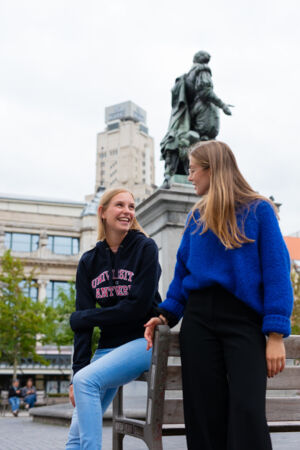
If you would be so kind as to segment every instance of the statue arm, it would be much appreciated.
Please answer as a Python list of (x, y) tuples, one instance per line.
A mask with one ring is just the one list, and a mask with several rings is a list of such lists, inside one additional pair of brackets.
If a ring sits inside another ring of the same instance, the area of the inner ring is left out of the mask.
[(230, 115), (231, 115), (231, 112), (229, 108), (229, 105), (226, 104), (214, 93), (213, 88), (213, 84), (211, 80), (211, 76), (207, 72), (203, 73), (203, 72), (199, 74), (198, 78), (197, 89), (199, 97), (202, 101), (209, 102), (213, 103), (214, 104), (221, 109), (222, 109), (225, 114)]

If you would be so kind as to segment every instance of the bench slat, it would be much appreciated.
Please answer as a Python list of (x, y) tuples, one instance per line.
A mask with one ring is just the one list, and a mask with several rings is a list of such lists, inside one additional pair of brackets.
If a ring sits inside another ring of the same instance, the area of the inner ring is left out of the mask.
[(300, 389), (300, 366), (286, 366), (283, 372), (279, 373), (279, 374), (272, 378), (268, 378), (267, 385), (267, 389), (275, 390), (276, 389), (290, 390), (295, 389)]
[[(299, 340), (299, 336), (295, 335), (294, 335), (284, 339), (284, 342), (286, 350), (286, 358), (289, 359), (300, 359)], [(169, 351), (169, 356), (180, 356), (180, 351), (179, 340), (178, 338), (179, 332), (171, 332)]]
[(169, 349), (169, 356), (173, 356), (180, 357), (180, 352), (179, 337), (179, 332), (171, 332), (170, 338)]
[(181, 390), (182, 388), (182, 383), (181, 366), (177, 366), (173, 365), (175, 366), (168, 366), (167, 369), (167, 376), (165, 388), (167, 390)]
[(299, 337), (298, 335), (297, 335), (293, 335), (289, 337), (285, 339), (284, 338), (284, 342), (286, 350), (286, 358), (289, 359), (300, 359)]
[(267, 398), (266, 403), (266, 413), (268, 421), (300, 421), (300, 397), (274, 397), (272, 398)]
[[(287, 366), (282, 373), (279, 374), (272, 378), (269, 378), (267, 382), (267, 389), (274, 390), (291, 390), (300, 389), (300, 366)], [(182, 388), (181, 366), (168, 366), (167, 371), (166, 390), (181, 390)]]
[[(268, 398), (266, 402), (267, 420), (270, 421), (300, 421), (300, 398), (294, 397), (277, 397), (279, 398), (273, 397), (275, 398)], [(164, 410), (163, 423), (167, 424), (171, 424), (184, 423), (183, 406), (182, 400), (178, 399), (169, 399), (165, 401), (164, 406)]]
[(275, 422), (271, 422), (273, 421), (269, 422), (268, 423), (269, 430), (271, 433), (278, 432), (293, 432), (300, 431), (300, 421), (289, 421), (283, 422), (284, 421)]
[(183, 403), (182, 399), (169, 399), (164, 401), (164, 406), (163, 423), (168, 424), (183, 424), (184, 422), (183, 405)]

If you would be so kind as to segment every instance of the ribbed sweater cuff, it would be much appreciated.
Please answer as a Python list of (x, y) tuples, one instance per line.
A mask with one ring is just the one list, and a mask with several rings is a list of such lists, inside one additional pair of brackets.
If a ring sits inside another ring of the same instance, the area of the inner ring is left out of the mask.
[(284, 335), (284, 337), (288, 337), (290, 335), (291, 331), (291, 325), (290, 320), (289, 318), (285, 316), (272, 314), (273, 315), (268, 315), (264, 316), (262, 329), (263, 333), (267, 335), (271, 332), (275, 332)]
[(162, 315), (167, 319), (169, 327), (171, 328), (175, 326), (178, 322), (179, 320), (174, 314), (167, 310), (163, 308), (157, 308), (158, 313), (159, 311), (159, 316), (160, 314)]
[[(184, 306), (181, 304), (171, 299), (166, 299), (165, 301), (158, 305), (159, 309), (163, 309), (172, 315), (174, 320), (176, 317), (177, 322), (169, 326), (174, 326), (181, 318), (183, 315), (184, 310)], [(172, 322), (174, 321), (171, 318)]]

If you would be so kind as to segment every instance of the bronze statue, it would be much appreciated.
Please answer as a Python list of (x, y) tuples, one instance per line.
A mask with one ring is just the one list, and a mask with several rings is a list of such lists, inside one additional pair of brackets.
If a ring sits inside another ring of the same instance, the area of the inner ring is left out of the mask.
[(200, 140), (206, 140), (215, 139), (219, 131), (219, 107), (226, 115), (231, 115), (230, 106), (226, 104), (214, 93), (213, 88), (211, 69), (207, 66), (211, 56), (206, 51), (199, 51), (194, 55), (192, 68), (188, 73), (176, 78), (174, 87), (172, 89), (172, 109), (171, 116), (167, 133), (161, 143), (161, 158), (165, 160), (165, 169), (164, 180), (162, 188), (170, 188), (170, 179), (174, 174), (188, 175), (188, 156), (187, 152), (190, 145)]

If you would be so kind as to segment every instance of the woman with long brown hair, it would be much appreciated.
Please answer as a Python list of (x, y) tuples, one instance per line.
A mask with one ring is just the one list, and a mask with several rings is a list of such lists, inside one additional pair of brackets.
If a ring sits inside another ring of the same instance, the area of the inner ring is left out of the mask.
[[(164, 322), (172, 326), (183, 316), (180, 333), (185, 421), (186, 425), (188, 450), (268, 450), (272, 448), (265, 415), (266, 377), (271, 377), (283, 370), (285, 363), (285, 350), (282, 338), (290, 334), (290, 321), (293, 299), (290, 277), (290, 262), (288, 253), (278, 225), (276, 208), (271, 201), (255, 192), (249, 185), (240, 172), (231, 149), (224, 143), (217, 141), (208, 141), (195, 144), (191, 149), (189, 157), (189, 178), (200, 198), (189, 215), (177, 256), (174, 278), (169, 287), (166, 300), (159, 306)], [(149, 349), (152, 345), (154, 328), (160, 322), (160, 318), (152, 318), (146, 325), (145, 335)]]
[[(158, 291), (158, 283), (161, 271), (158, 261), (158, 249), (154, 241), (145, 235), (135, 216), (135, 203), (132, 193), (125, 189), (114, 189), (105, 192), (100, 200), (98, 211), (98, 241), (95, 247), (82, 255), (78, 265), (76, 277), (76, 311), (71, 314), (70, 323), (74, 332), (73, 383), (70, 387), (70, 400), (75, 407), (66, 449), (70, 450), (81, 449), (98, 450), (102, 448), (102, 419), (105, 411), (111, 402), (119, 386), (137, 378), (141, 373), (148, 369), (151, 361), (151, 353), (146, 351), (147, 342), (144, 338), (144, 322), (155, 314), (155, 309), (160, 299)], [(92, 333), (95, 326), (100, 327), (101, 332), (98, 347), (91, 361), (91, 343)], [(96, 308), (97, 302), (100, 308)]]

